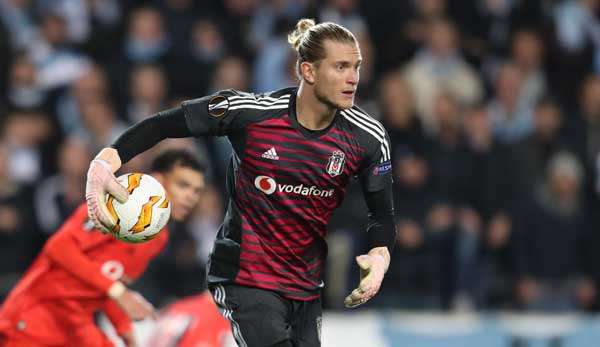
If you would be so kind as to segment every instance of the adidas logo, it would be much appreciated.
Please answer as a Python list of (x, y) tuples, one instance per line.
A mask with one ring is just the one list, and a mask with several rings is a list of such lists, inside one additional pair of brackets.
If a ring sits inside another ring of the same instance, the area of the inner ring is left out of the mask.
[(278, 156), (276, 151), (274, 147), (271, 147), (271, 148), (262, 154), (261, 157), (264, 158), (274, 160), (279, 160), (279, 156)]

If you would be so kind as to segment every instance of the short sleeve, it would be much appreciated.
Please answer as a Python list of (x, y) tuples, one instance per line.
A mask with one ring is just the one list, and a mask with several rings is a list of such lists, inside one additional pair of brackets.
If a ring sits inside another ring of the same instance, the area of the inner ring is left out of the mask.
[[(230, 89), (217, 92), (217, 93), (200, 98), (184, 101), (181, 105), (185, 115), (186, 124), (191, 133), (196, 137), (201, 136), (225, 136), (231, 133), (235, 120), (240, 111), (231, 109), (231, 97), (244, 98), (244, 93)], [(252, 98), (252, 94), (248, 94), (247, 98)]]
[(392, 170), (390, 146), (390, 141), (387, 132), (385, 132), (383, 137), (373, 141), (372, 143), (359, 173), (359, 177), (364, 192), (373, 192), (382, 190), (391, 187), (393, 174), (392, 175)]

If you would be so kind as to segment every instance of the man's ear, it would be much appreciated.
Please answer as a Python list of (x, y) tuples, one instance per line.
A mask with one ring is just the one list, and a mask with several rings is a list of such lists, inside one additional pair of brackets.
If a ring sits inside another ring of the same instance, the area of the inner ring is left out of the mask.
[(308, 62), (302, 62), (300, 65), (300, 69), (301, 75), (303, 80), (310, 84), (314, 84), (316, 79), (316, 68), (315, 64)]

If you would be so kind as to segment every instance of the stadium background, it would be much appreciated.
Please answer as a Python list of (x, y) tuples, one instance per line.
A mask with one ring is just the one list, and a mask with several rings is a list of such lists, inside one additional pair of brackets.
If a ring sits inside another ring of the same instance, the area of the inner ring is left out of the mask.
[[(0, 0), (0, 299), (13, 286), (45, 240), (83, 199), (86, 169), (92, 156), (131, 124), (184, 100), (227, 88), (261, 92), (295, 84), (294, 55), (284, 36), (301, 16), (336, 22), (349, 28), (359, 39), (364, 59), (357, 103), (381, 120), (390, 133), (394, 156), (396, 201), (399, 236), (392, 263), (380, 294), (368, 306), (369, 312), (342, 310), (343, 298), (358, 279), (352, 256), (367, 249), (366, 210), (359, 187), (351, 185), (345, 202), (331, 222), (329, 240), (329, 258), (324, 300), (333, 323), (354, 320), (358, 330), (370, 328), (394, 341), (402, 341), (403, 318), (386, 319), (388, 310), (433, 311), (469, 317), (471, 313), (510, 311), (524, 313), (567, 314), (565, 325), (594, 337), (600, 325), (594, 321), (573, 322), (570, 315), (593, 317), (600, 307), (600, 236), (597, 231), (600, 179), (600, 0), (326, 0), (121, 1), (115, 0)], [(145, 170), (155, 151), (170, 146), (190, 148), (209, 166), (211, 185), (190, 222), (176, 226), (170, 245), (135, 287), (159, 307), (203, 289), (204, 264), (223, 213), (223, 176), (230, 148), (224, 139), (187, 139), (165, 142), (126, 165), (121, 171)], [(500, 327), (503, 321), (476, 320), (471, 322), (517, 344), (523, 342)], [(565, 340), (568, 346), (585, 346), (582, 340)], [(550, 338), (559, 332), (550, 330), (548, 341), (560, 345), (562, 340)], [(439, 336), (434, 340), (447, 347), (452, 342)]]

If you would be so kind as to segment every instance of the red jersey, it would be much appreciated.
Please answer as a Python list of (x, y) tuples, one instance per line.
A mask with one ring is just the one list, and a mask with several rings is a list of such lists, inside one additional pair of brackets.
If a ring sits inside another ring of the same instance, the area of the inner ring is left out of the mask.
[(172, 346), (183, 347), (223, 347), (229, 337), (233, 342), (229, 322), (219, 312), (210, 294), (206, 290), (204, 293), (180, 300), (171, 305), (162, 313), (157, 326), (148, 343), (148, 347), (168, 347)]
[[(86, 336), (77, 336), (80, 332), (90, 328), (90, 324), (94, 324), (93, 317), (94, 312), (101, 310), (105, 312), (120, 334), (131, 329), (131, 322), (124, 312), (107, 295), (108, 288), (117, 280), (127, 282), (137, 279), (144, 271), (151, 260), (159, 254), (168, 241), (168, 231), (164, 230), (153, 240), (137, 244), (127, 243), (93, 229), (87, 218), (87, 210), (84, 203), (69, 217), (61, 227), (48, 241), (39, 255), (6, 299), (0, 311), (0, 332), (8, 337), (23, 337), (40, 345), (55, 346), (77, 345), (76, 338), (86, 339)], [(81, 333), (90, 336), (90, 332)]]

